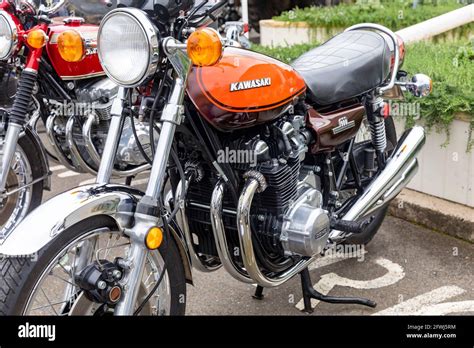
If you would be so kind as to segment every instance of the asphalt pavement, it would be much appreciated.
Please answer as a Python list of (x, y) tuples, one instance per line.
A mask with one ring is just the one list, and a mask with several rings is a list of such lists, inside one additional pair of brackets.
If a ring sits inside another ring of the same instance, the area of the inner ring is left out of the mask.
[[(364, 315), (407, 314), (438, 315), (461, 314), (474, 315), (474, 245), (418, 226), (393, 217), (387, 217), (376, 237), (364, 250), (351, 248), (334, 250), (328, 256), (318, 259), (311, 267), (311, 277), (316, 289), (323, 293), (335, 296), (348, 296), (363, 297), (376, 301), (378, 306), (374, 309), (357, 305), (319, 303), (313, 301), (314, 315)], [(300, 279), (296, 277), (278, 288), (265, 289), (263, 301), (252, 298), (256, 286), (241, 283), (234, 279), (222, 269), (213, 273), (202, 273), (194, 270), (194, 286), (188, 286), (187, 307), (187, 315), (302, 315), (302, 297)], [(61, 165), (51, 162), (53, 174), (52, 180), (53, 192), (45, 192), (45, 200), (59, 193), (84, 183), (92, 183), (94, 178), (89, 175), (82, 175), (69, 171)], [(145, 175), (137, 178), (133, 184), (144, 190), (147, 180)]]

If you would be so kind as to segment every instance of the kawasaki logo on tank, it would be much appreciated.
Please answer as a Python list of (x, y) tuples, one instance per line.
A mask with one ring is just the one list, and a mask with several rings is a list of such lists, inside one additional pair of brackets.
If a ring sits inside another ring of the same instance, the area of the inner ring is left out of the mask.
[(251, 80), (247, 81), (231, 83), (230, 88), (230, 92), (235, 92), (245, 90), (260, 88), (264, 87), (271, 86), (272, 83), (271, 78), (263, 78), (261, 79)]

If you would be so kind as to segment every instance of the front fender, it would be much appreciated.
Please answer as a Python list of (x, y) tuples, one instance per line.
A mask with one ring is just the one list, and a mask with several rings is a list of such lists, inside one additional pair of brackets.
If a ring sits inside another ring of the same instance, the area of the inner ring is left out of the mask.
[(44, 203), (25, 218), (0, 245), (0, 254), (9, 256), (30, 255), (36, 253), (67, 229), (83, 220), (94, 216), (105, 215), (112, 217), (120, 229), (131, 227), (134, 210), (140, 196), (140, 191), (131, 189), (125, 186), (117, 185), (86, 185), (63, 193)]
[[(95, 216), (104, 215), (112, 217), (116, 222), (119, 229), (130, 228), (133, 224), (133, 217), (138, 201), (143, 197), (144, 193), (138, 190), (122, 185), (98, 185), (94, 184), (80, 187), (63, 193), (46, 202), (31, 213), (17, 226), (6, 239), (0, 239), (0, 256), (23, 256), (32, 255), (36, 253), (70, 227), (85, 219)], [(184, 240), (184, 236), (180, 231), (179, 226), (172, 223), (172, 237), (178, 247), (185, 271), (186, 281), (193, 284), (189, 251)]]
[[(104, 215), (109, 216), (115, 220), (119, 229), (130, 228), (133, 224), (133, 216), (138, 202), (144, 196), (143, 192), (126, 186), (113, 184), (107, 185), (98, 185), (94, 184), (76, 188), (58, 195), (45, 203), (28, 215), (6, 239), (0, 241), (0, 255), (11, 256), (24, 256), (31, 255), (36, 253), (70, 227), (85, 219), (95, 216)], [(184, 267), (187, 282), (193, 284), (190, 256), (182, 233), (178, 225), (172, 224), (172, 237), (178, 247)]]

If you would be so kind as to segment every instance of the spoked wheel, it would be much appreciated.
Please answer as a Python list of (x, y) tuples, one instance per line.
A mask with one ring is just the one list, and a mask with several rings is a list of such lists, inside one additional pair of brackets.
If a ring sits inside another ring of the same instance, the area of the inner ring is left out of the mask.
[[(373, 238), (379, 229), (385, 218), (389, 206), (385, 206), (372, 213), (372, 215), (366, 219), (368, 222), (362, 233), (354, 234), (345, 239), (344, 244), (357, 244), (364, 245), (369, 243)], [(387, 159), (397, 144), (397, 139), (395, 126), (392, 118), (388, 117), (385, 122), (385, 126), (387, 141), (387, 147), (385, 155)], [(371, 146), (371, 141), (370, 126), (365, 118), (361, 126), (355, 140), (355, 147)], [(342, 198), (351, 199), (356, 194), (356, 190), (346, 190), (343, 194)], [(359, 168), (363, 170), (363, 163), (358, 163)], [(370, 183), (370, 182), (362, 186), (367, 187)]]
[(0, 235), (5, 237), (25, 218), (27, 214), (40, 205), (43, 193), (43, 181), (28, 186), (34, 179), (43, 175), (38, 164), (37, 153), (36, 148), (27, 136), (23, 136), (19, 140), (16, 151), (12, 160), (6, 183), (6, 194), (0, 198)]
[[(67, 316), (71, 315), (94, 316), (113, 315), (115, 306), (94, 300), (89, 289), (84, 289), (79, 286), (81, 271), (95, 262), (100, 265), (113, 264), (117, 258), (125, 259), (130, 245), (128, 238), (118, 231), (109, 217), (94, 217), (70, 228), (38, 253), (37, 260), (14, 258), (9, 258), (2, 261), (0, 265), (1, 274), (0, 287), (9, 291), (0, 292), (0, 314), (19, 315), (52, 315)], [(137, 309), (159, 281), (158, 287), (141, 311), (139, 315), (183, 315), (185, 311), (185, 301), (186, 287), (184, 270), (177, 247), (171, 239), (158, 251), (148, 252), (136, 305)]]

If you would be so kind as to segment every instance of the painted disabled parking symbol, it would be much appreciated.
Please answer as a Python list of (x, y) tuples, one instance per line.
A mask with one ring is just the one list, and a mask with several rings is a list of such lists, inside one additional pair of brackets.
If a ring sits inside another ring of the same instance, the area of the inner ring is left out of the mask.
[[(374, 315), (446, 315), (451, 313), (474, 312), (474, 301), (443, 302), (454, 297), (465, 293), (465, 290), (457, 286), (444, 286), (402, 302), (373, 314)], [(363, 290), (384, 288), (396, 284), (406, 276), (402, 266), (387, 259), (383, 258), (377, 258), (374, 263), (384, 268), (386, 272), (383, 276), (369, 280), (357, 280), (343, 277), (335, 273), (329, 273), (322, 275), (320, 280), (314, 285), (314, 289), (327, 296), (335, 286), (340, 286)], [(315, 269), (343, 261), (349, 258), (321, 258), (314, 262), (309, 268)], [(303, 298), (295, 306), (300, 310), (304, 309)], [(320, 301), (312, 299), (311, 304), (313, 308), (317, 307)]]

